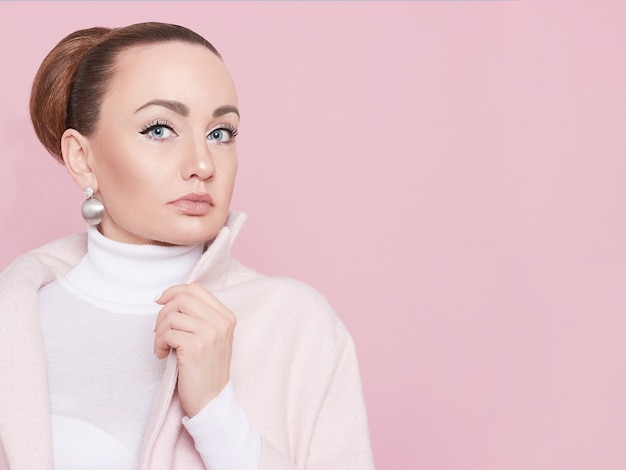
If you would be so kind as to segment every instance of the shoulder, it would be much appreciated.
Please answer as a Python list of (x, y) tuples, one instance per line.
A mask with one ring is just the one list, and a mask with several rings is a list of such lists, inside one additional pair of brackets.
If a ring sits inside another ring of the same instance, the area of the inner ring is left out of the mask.
[(330, 308), (326, 298), (318, 291), (309, 285), (299, 280), (287, 277), (276, 277), (259, 274), (253, 281), (254, 288), (272, 294), (267, 300), (296, 302), (299, 305), (306, 305), (310, 303), (320, 307)]
[(80, 233), (67, 236), (47, 243), (39, 247), (29, 251), (16, 258), (10, 266), (25, 259), (41, 259), (45, 261), (51, 259), (57, 259), (62, 262), (70, 263), (79, 261), (86, 252), (87, 248), (87, 237), (86, 233)]
[(14, 260), (0, 275), (0, 285), (4, 289), (8, 288), (8, 284), (24, 282), (28, 277), (35, 282), (45, 283), (61, 276), (79, 262), (86, 252), (87, 246), (86, 233), (72, 235), (55, 240), (23, 254)]
[(255, 329), (274, 333), (273, 336), (298, 337), (301, 341), (308, 337), (312, 342), (329, 341), (336, 343), (345, 343), (351, 341), (349, 333), (325, 296), (309, 285), (296, 279), (284, 277), (273, 277), (257, 274), (252, 280), (231, 287), (220, 296), (224, 302), (230, 306), (238, 318), (238, 328), (254, 325)]
[(331, 306), (325, 297), (315, 289), (307, 284), (296, 279), (285, 277), (272, 277), (256, 273), (249, 277), (247, 281), (233, 286), (229, 289), (236, 295), (244, 294), (252, 302), (263, 305), (267, 308), (278, 307), (288, 305), (292, 311), (304, 313), (312, 311), (321, 312), (334, 315)]

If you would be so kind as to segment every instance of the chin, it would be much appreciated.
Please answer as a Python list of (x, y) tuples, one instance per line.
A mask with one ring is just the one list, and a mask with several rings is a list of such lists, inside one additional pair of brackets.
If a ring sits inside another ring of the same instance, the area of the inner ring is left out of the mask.
[(226, 218), (224, 218), (224, 221), (220, 223), (213, 221), (210, 223), (195, 223), (198, 221), (193, 221), (194, 223), (189, 224), (185, 223), (180, 225), (175, 232), (170, 232), (167, 236), (163, 237), (163, 242), (172, 245), (193, 245), (213, 240), (225, 224)]

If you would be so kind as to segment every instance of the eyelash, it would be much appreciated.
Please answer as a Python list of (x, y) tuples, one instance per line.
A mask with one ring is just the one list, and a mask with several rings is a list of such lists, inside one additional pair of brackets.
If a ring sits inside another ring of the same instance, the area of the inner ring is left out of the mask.
[[(145, 135), (151, 140), (161, 142), (168, 139), (166, 138), (159, 139), (151, 136), (148, 134), (153, 130), (160, 127), (168, 129), (175, 134), (177, 133), (174, 129), (173, 124), (168, 121), (162, 120), (153, 120), (141, 129), (140, 134)], [(224, 142), (216, 142), (220, 145), (228, 145), (233, 143), (238, 133), (237, 128), (228, 123), (224, 123), (210, 130), (207, 134), (207, 139), (213, 132), (221, 130), (229, 132), (230, 137), (229, 141)]]
[(158, 139), (153, 137), (148, 134), (155, 129), (160, 127), (168, 129), (175, 134), (176, 133), (173, 127), (173, 124), (168, 121), (162, 120), (154, 120), (144, 126), (140, 132), (140, 134), (145, 135), (150, 139), (154, 141), (158, 141), (160, 142), (168, 139)]
[(228, 132), (230, 136), (229, 140), (225, 142), (217, 142), (218, 145), (229, 145), (234, 143), (235, 139), (238, 134), (238, 130), (232, 125), (228, 123), (224, 123), (212, 129), (207, 133), (207, 137), (211, 135), (214, 132), (219, 130)]

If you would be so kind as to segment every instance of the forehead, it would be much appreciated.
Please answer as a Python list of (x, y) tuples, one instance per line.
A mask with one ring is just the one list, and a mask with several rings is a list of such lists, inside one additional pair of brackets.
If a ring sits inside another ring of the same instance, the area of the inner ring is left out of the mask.
[(117, 58), (114, 74), (108, 88), (103, 105), (108, 101), (118, 105), (126, 103), (130, 106), (140, 105), (155, 98), (176, 100), (185, 103), (193, 109), (194, 105), (205, 107), (216, 107), (224, 105), (237, 105), (237, 99), (234, 85), (228, 71), (220, 58), (204, 46), (179, 42), (164, 42), (155, 44), (135, 46), (122, 51)]

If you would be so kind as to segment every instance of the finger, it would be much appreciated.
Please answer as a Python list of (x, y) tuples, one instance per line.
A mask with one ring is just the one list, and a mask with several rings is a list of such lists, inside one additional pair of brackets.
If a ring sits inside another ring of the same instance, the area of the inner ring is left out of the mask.
[(178, 296), (167, 304), (158, 312), (153, 329), (155, 332), (159, 330), (167, 317), (180, 315), (197, 319), (205, 324), (221, 329), (227, 329), (234, 330), (236, 323), (234, 315), (227, 316), (214, 310), (194, 297), (189, 298)]
[(155, 327), (155, 335), (158, 336), (168, 329), (174, 329), (191, 333), (195, 333), (204, 327), (207, 328), (207, 322), (195, 317), (176, 311), (172, 311), (164, 314), (161, 320)]
[(206, 324), (197, 319), (181, 314), (172, 314), (167, 317), (155, 334), (154, 349), (155, 354), (160, 358), (164, 358), (169, 352), (170, 348), (178, 349), (186, 346), (189, 351), (206, 351), (208, 347), (212, 351), (218, 351), (226, 347), (230, 348), (233, 340), (232, 330), (214, 327)]
[(223, 318), (216, 315), (206, 318), (199, 318), (176, 311), (169, 311), (162, 316), (155, 329), (155, 351), (158, 340), (170, 329), (186, 332), (203, 339), (207, 342), (216, 344), (217, 338), (222, 338), (231, 342), (234, 334), (234, 325)]
[(176, 297), (182, 295), (187, 294), (197, 298), (214, 308), (218, 312), (226, 314), (227, 316), (232, 314), (229, 309), (210, 292), (198, 283), (192, 283), (190, 284), (181, 284), (167, 288), (155, 302), (159, 304), (164, 305), (172, 300)]
[(162, 359), (168, 356), (171, 348), (176, 349), (180, 348), (187, 341), (189, 341), (193, 334), (185, 331), (171, 329), (167, 329), (161, 336), (156, 337), (155, 341), (154, 352), (158, 359)]
[[(158, 312), (153, 331), (156, 331), (166, 316), (172, 313), (178, 313), (195, 317), (202, 317), (208, 314), (205, 312), (209, 308), (201, 305), (198, 301), (194, 301), (191, 299), (183, 300), (183, 294), (176, 297), (164, 305)], [(202, 313), (195, 313), (198, 309)]]
[(172, 286), (163, 291), (160, 297), (156, 301), (156, 303), (163, 304), (167, 303), (174, 297), (183, 293), (195, 293), (198, 295), (202, 295), (201, 291), (209, 292), (197, 283), (190, 283), (188, 284), (180, 284)]
[[(212, 294), (202, 288), (203, 292), (198, 295), (198, 291), (194, 290), (190, 292), (185, 290), (175, 296), (165, 304), (161, 312), (165, 313), (169, 311), (176, 310), (186, 314), (203, 318), (213, 315), (219, 315), (229, 322), (236, 323), (236, 316), (225, 306), (214, 298), (214, 301), (211, 301)], [(203, 295), (207, 293), (208, 297)]]

